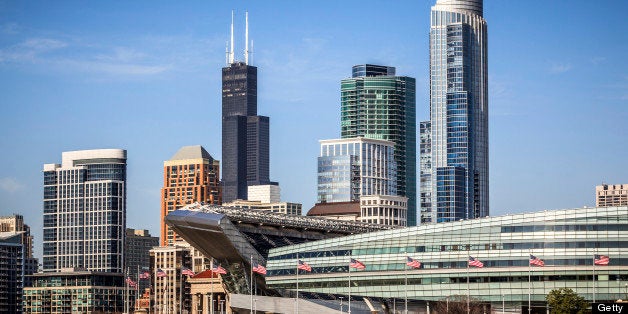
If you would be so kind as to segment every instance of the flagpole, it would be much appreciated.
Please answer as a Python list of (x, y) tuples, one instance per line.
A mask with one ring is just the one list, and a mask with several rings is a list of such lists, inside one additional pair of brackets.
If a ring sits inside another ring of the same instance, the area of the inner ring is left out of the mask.
[(296, 313), (294, 314), (298, 314), (299, 310), (299, 286), (298, 282), (299, 276), (299, 254), (297, 251), (296, 255), (297, 259), (296, 278), (296, 300), (295, 298)]
[(469, 271), (470, 249), (470, 245), (467, 245), (467, 251), (468, 255), (467, 260), (467, 283), (467, 313), (469, 314), (470, 312), (470, 300), (469, 275)]
[[(139, 276), (140, 268), (138, 263), (137, 268), (137, 276), (136, 289), (136, 293), (134, 305), (134, 310), (137, 306), (138, 301), (137, 303), (139, 297), (139, 293), (140, 287), (139, 288), (140, 278)], [(150, 305), (149, 308), (150, 310)]]
[(129, 269), (128, 266), (126, 270), (125, 287), (125, 305), (124, 310), (126, 314), (128, 314), (128, 305), (129, 299), (128, 301), (129, 293), (129, 283), (127, 279), (129, 278)]
[(180, 270), (180, 282), (179, 280), (180, 285), (179, 304), (179, 314), (182, 314), (183, 296), (183, 290), (184, 286), (183, 279), (183, 265), (181, 265)]
[(250, 274), (250, 313), (252, 314), (253, 312), (253, 270), (252, 272), (253, 266), (253, 257), (251, 254), (250, 259), (250, 265), (251, 269)]
[(531, 257), (531, 251), (529, 251), (529, 264), (528, 262), (529, 269), (528, 273), (529, 277), (528, 294), (528, 313), (531, 313), (531, 265), (530, 261)]
[(348, 299), (348, 313), (351, 313), (351, 265), (349, 265), (348, 272), (349, 282)]
[(169, 310), (167, 296), (168, 281), (167, 280), (168, 277), (166, 276), (162, 278), (164, 278), (164, 290), (163, 294), (164, 300), (164, 310), (166, 314), (167, 314)]
[(408, 275), (408, 269), (406, 264), (405, 271), (405, 307), (404, 314), (407, 314), (408, 312)]
[(211, 258), (211, 263), (210, 261), (212, 283), (211, 284), (210, 306), (210, 314), (214, 314), (214, 300), (213, 287), (215, 282), (214, 278), (215, 274), (214, 268), (215, 270), (214, 260), (215, 259)]
[(593, 284), (593, 303), (597, 302), (596, 301), (596, 289), (595, 272), (595, 255), (594, 253), (593, 264), (593, 274), (592, 278)]

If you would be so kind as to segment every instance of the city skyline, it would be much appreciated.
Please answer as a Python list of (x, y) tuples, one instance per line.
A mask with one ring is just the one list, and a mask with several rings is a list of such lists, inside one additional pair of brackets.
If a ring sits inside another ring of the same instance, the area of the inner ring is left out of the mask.
[[(214, 156), (220, 156), (220, 69), (223, 64), (231, 8), (224, 4), (196, 4), (181, 9), (162, 3), (146, 8), (135, 2), (114, 8), (106, 4), (92, 4), (70, 9), (69, 4), (4, 3), (5, 12), (0, 18), (0, 74), (3, 98), (0, 144), (5, 152), (1, 160), (6, 166), (0, 174), (0, 214), (21, 213), (34, 231), (36, 256), (41, 257), (42, 196), (41, 164), (57, 159), (60, 151), (119, 147), (128, 150), (128, 227), (145, 226), (157, 235), (162, 162), (181, 146), (201, 144)], [(583, 1), (543, 3), (543, 10), (536, 9), (541, 3), (485, 2), (484, 11), (490, 26), (489, 57), (491, 172), (491, 214), (594, 205), (594, 187), (601, 183), (623, 183), (628, 173), (620, 165), (627, 125), (628, 79), (623, 55), (628, 50), (620, 32), (626, 25), (619, 12), (628, 5), (619, 1), (601, 6)], [(324, 9), (311, 4), (285, 4), (277, 14), (260, 4), (234, 4), (240, 21), (246, 8), (250, 11), (251, 37), (255, 42), (252, 64), (260, 67), (260, 114), (272, 116), (270, 176), (281, 183), (285, 199), (304, 203), (306, 209), (316, 200), (316, 158), (319, 139), (337, 138), (340, 102), (338, 81), (350, 77), (349, 66), (366, 62), (396, 66), (398, 74), (417, 78), (417, 122), (427, 120), (429, 107), (429, 39), (429, 9), (435, 1), (421, 3), (399, 2), (394, 25), (353, 25), (358, 17), (378, 12), (377, 2), (351, 7), (350, 3)], [(573, 21), (588, 20), (590, 16), (602, 17), (599, 22), (584, 25)], [(106, 123), (97, 118), (121, 111)], [(176, 106), (181, 109), (179, 115), (165, 109)], [(369, 37), (385, 38), (374, 43)], [(245, 45), (237, 42), (236, 53)], [(185, 24), (174, 22), (184, 16)], [(515, 17), (510, 12), (527, 12)]]

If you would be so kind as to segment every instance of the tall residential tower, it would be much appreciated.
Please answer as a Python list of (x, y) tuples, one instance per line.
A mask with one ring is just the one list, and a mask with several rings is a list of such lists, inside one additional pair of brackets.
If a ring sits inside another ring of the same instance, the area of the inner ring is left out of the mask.
[(245, 62), (241, 62), (234, 59), (233, 36), (233, 16), (231, 27), (231, 48), (227, 52), (227, 66), (222, 69), (222, 146), (223, 202), (230, 202), (236, 199), (247, 199), (247, 186), (275, 184), (270, 182), (269, 175), (269, 117), (257, 115), (257, 67), (248, 64), (249, 55), (248, 42), (248, 14), (247, 14)]
[(43, 255), (43, 272), (59, 272), (67, 268), (83, 268), (88, 271), (122, 273), (124, 269), (124, 253), (126, 218), (126, 150), (118, 149), (89, 150), (62, 152), (62, 164), (44, 164), (44, 186)]
[(413, 226), (417, 224), (416, 201), (416, 101), (415, 97), (416, 83), (414, 78), (403, 76), (396, 76), (394, 67), (367, 64), (353, 66), (352, 77), (341, 81), (341, 137), (345, 139), (359, 137), (386, 140), (394, 143), (394, 160), (397, 165), (396, 183), (397, 187), (397, 195), (407, 197), (407, 226)]
[(442, 222), (483, 217), (489, 215), (488, 96), (487, 49), (487, 26), (483, 16), (483, 0), (437, 0), (431, 11), (430, 46), (430, 133), (421, 134), (431, 143), (430, 157), (421, 159), (421, 168), (431, 173), (428, 190), (420, 192), (430, 197), (431, 201), (422, 202), (425, 207), (421, 208), (421, 220), (425, 222)]
[(211, 204), (221, 204), (222, 200), (221, 195), (221, 190), (219, 178), (219, 170), (220, 162), (216, 160), (200, 145), (194, 146), (185, 146), (179, 149), (171, 159), (164, 162), (164, 183), (161, 193), (161, 219), (160, 246), (170, 246), (182, 240), (165, 222), (164, 219), (169, 213), (186, 205), (198, 202), (205, 202)]

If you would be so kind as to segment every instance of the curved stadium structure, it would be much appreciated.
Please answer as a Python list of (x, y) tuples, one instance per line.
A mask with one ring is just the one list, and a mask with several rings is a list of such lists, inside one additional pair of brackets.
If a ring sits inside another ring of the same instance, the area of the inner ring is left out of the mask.
[[(294, 303), (293, 299), (285, 299), (295, 295), (297, 280), (301, 298), (313, 298), (315, 303), (329, 306), (329, 311), (337, 311), (339, 302), (343, 300), (347, 311), (347, 297), (351, 294), (353, 314), (371, 310), (399, 309), (407, 295), (411, 310), (428, 307), (428, 302), (443, 301), (458, 295), (469, 296), (495, 308), (526, 309), (529, 303), (538, 310), (545, 310), (545, 297), (552, 289), (568, 287), (589, 301), (606, 301), (626, 298), (626, 284), (628, 280), (628, 207), (608, 207), (553, 210), (452, 222), (399, 229), (379, 230), (353, 223), (352, 230), (345, 229), (345, 236), (335, 235), (330, 227), (326, 230), (335, 237), (316, 240), (301, 238), (301, 242), (290, 244), (262, 245), (249, 235), (232, 233), (231, 226), (236, 230), (247, 227), (238, 223), (239, 213), (234, 211), (229, 215), (214, 212), (207, 206), (197, 205), (195, 209), (185, 208), (168, 216), (167, 222), (190, 243), (211, 256), (215, 246), (232, 247), (232, 253), (241, 256), (237, 259), (222, 258), (230, 261), (230, 267), (248, 269), (247, 257), (252, 251), (264, 258), (267, 248), (267, 277), (258, 277), (259, 293), (283, 298), (286, 304), (257, 302), (258, 311), (281, 312), (280, 306)], [(297, 228), (288, 221), (307, 217), (287, 216), (286, 230), (309, 232), (305, 224)], [(297, 259), (307, 262), (313, 271), (296, 273)], [(364, 270), (349, 269), (350, 258), (358, 260), (366, 266)], [(407, 256), (420, 262), (422, 266), (417, 269), (406, 266)], [(469, 255), (482, 262), (484, 267), (468, 267)], [(544, 267), (530, 265), (530, 254), (544, 261)], [(594, 255), (600, 258), (609, 257), (608, 265), (594, 265)], [(279, 235), (282, 215), (272, 214), (279, 224), (272, 226)], [(267, 222), (248, 222), (264, 229)], [(246, 309), (246, 300), (235, 306), (236, 309)], [(247, 294), (246, 289), (241, 289), (234, 294)], [(240, 271), (245, 278), (250, 271)], [(222, 232), (215, 227), (222, 224)], [(334, 220), (333, 224), (346, 224)]]

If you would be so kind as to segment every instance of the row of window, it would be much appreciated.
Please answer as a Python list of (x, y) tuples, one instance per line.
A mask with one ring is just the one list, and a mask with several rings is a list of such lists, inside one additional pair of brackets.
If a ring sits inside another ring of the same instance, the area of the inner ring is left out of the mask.
[[(428, 271), (438, 269), (466, 269), (468, 266), (468, 261), (441, 262), (426, 262), (421, 264), (421, 269), (412, 271), (419, 271), (423, 270)], [(511, 267), (524, 267), (529, 265), (529, 260), (526, 258), (523, 259), (507, 260), (481, 260), (485, 268), (499, 268), (501, 269)], [(546, 267), (557, 266), (589, 266), (593, 265), (593, 255), (587, 258), (567, 259), (551, 259), (545, 260)], [(382, 263), (378, 264), (370, 263), (366, 263), (365, 271), (403, 271), (408, 269), (405, 258), (396, 263)], [(312, 268), (311, 273), (314, 274), (339, 273), (344, 273), (358, 271), (349, 267), (349, 260), (345, 266), (334, 265), (330, 266), (317, 267), (313, 264), (309, 264)], [(269, 270), (267, 276), (277, 276), (296, 275), (296, 262), (294, 267)], [(628, 258), (611, 258), (609, 265), (624, 265), (628, 264)], [(306, 272), (300, 271), (300, 276)]]
[[(465, 284), (467, 281), (467, 277), (432, 277), (430, 278), (407, 278), (407, 286), (404, 278), (392, 279), (374, 279), (352, 278), (351, 283), (352, 287), (376, 287), (411, 286), (437, 284)], [(562, 275), (538, 276), (504, 276), (482, 277), (468, 277), (468, 283), (526, 283), (529, 281), (537, 283), (542, 282), (570, 281), (589, 282), (593, 280), (593, 275), (575, 275), (566, 274)], [(330, 288), (347, 287), (347, 280), (338, 280), (336, 281), (327, 281), (299, 282), (299, 289), (313, 289)], [(608, 278), (606, 281), (623, 281), (628, 280), (628, 276), (617, 274), (603, 275), (594, 277), (598, 281)], [(273, 285), (273, 287), (283, 289), (296, 289), (296, 283), (283, 283)]]
[[(454, 245), (431, 245), (396, 247), (389, 247), (343, 250), (315, 251), (298, 253), (298, 258), (315, 258), (324, 257), (347, 256), (382, 255), (387, 254), (421, 253), (430, 252), (464, 252), (462, 251), (476, 252), (482, 250), (517, 250), (540, 249), (584, 249), (588, 248), (607, 249), (621, 249), (628, 248), (628, 241), (570, 241), (568, 242), (542, 242), (506, 243), (476, 244), (470, 245), (466, 244)], [(270, 256), (268, 260), (276, 260), (297, 259), (297, 253), (291, 253), (275, 256)]]

